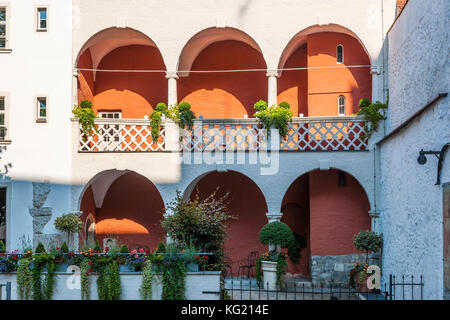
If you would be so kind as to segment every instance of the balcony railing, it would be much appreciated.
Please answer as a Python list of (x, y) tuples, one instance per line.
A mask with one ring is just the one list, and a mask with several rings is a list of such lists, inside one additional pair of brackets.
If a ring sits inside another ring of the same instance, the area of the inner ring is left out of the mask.
[[(85, 136), (80, 129), (80, 151), (95, 152), (136, 152), (159, 151), (254, 151), (267, 150), (267, 131), (254, 119), (195, 119), (193, 129), (181, 131), (182, 139), (177, 138), (181, 135), (177, 126), (163, 126), (158, 141), (153, 141), (148, 120), (120, 119), (96, 119), (98, 132), (90, 136)], [(358, 151), (367, 150), (368, 146), (364, 128), (364, 121), (361, 117), (350, 116), (346, 117), (316, 117), (294, 118), (290, 124), (287, 137), (280, 140), (279, 151)], [(167, 138), (170, 134), (176, 145), (171, 147)], [(172, 136), (176, 136), (175, 141)]]

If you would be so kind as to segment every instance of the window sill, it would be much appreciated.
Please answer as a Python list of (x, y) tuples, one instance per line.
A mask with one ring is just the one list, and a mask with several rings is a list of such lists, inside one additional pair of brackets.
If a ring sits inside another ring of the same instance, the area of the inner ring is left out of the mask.
[(47, 123), (47, 119), (39, 118), (41, 119), (36, 119), (36, 123)]
[(0, 50), (0, 54), (5, 53), (3, 54), (7, 54), (12, 53), (12, 49), (8, 49), (2, 48)]
[(49, 30), (47, 29), (36, 29), (36, 32), (43, 33), (41, 32), (46, 32)]
[(10, 145), (11, 144), (11, 140), (1, 140), (0, 138), (0, 145)]

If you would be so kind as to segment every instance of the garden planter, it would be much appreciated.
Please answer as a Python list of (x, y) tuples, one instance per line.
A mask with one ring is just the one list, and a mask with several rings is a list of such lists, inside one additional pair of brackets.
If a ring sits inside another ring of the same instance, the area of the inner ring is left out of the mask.
[(199, 271), (199, 267), (198, 264), (187, 264), (187, 272), (197, 272)]
[(276, 290), (277, 288), (277, 262), (269, 261), (261, 261), (261, 265), (263, 273), (263, 283), (264, 289), (269, 290)]
[(135, 270), (134, 266), (126, 265), (119, 265), (119, 272), (135, 272)]
[(369, 277), (369, 275), (365, 275), (363, 280), (360, 283), (357, 278), (356, 284), (357, 286), (357, 291), (361, 293), (367, 293), (372, 291), (367, 287), (367, 280)]

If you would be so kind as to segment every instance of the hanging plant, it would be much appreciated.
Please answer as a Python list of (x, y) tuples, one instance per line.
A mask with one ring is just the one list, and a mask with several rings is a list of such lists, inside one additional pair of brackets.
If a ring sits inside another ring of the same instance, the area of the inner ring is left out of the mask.
[(91, 135), (94, 131), (98, 132), (97, 128), (95, 124), (95, 119), (98, 118), (95, 113), (95, 112), (92, 108), (92, 103), (87, 100), (83, 100), (77, 108), (76, 104), (71, 112), (78, 118), (82, 128), (84, 135)]
[[(372, 104), (369, 99), (365, 98), (359, 101), (360, 110), (356, 115), (362, 115), (365, 120), (364, 129), (366, 133), (364, 137), (370, 138), (374, 132), (376, 132), (379, 126), (379, 122), (382, 120), (386, 120), (385, 111), (388, 107), (389, 96), (386, 105), (378, 101), (376, 103)], [(370, 123), (370, 126), (367, 124)]]
[(167, 118), (172, 120), (177, 123), (179, 127), (183, 129), (186, 127), (190, 130), (193, 125), (193, 121), (195, 118), (195, 114), (192, 112), (190, 104), (186, 102), (182, 102), (169, 107), (164, 103), (160, 102), (156, 106), (155, 110), (151, 113), (150, 118), (151, 133), (154, 141), (157, 141), (160, 135), (162, 119), (163, 115)]
[(112, 260), (114, 261), (109, 262), (107, 268), (108, 266), (107, 288), (107, 299), (110, 300), (118, 300), (120, 299), (121, 291), (121, 287), (119, 271), (119, 267), (116, 261)]
[(20, 260), (19, 259), (17, 272), (16, 276), (17, 282), (17, 293), (20, 300), (30, 300), (31, 295), (32, 283), (32, 273), (29, 267), (30, 265), (30, 260), (25, 258)]
[(148, 260), (145, 265), (142, 275), (142, 283), (140, 289), (140, 295), (143, 300), (152, 300), (152, 293), (153, 273), (153, 266), (150, 260)]
[(43, 296), (45, 300), (52, 300), (54, 290), (55, 282), (55, 273), (56, 267), (55, 263), (51, 260), (47, 262), (47, 272), (45, 276), (43, 287)]
[(164, 260), (162, 266), (162, 300), (185, 300), (185, 287), (186, 267), (184, 262), (175, 255), (168, 254), (164, 256)]
[(90, 298), (90, 290), (89, 273), (91, 266), (89, 263), (93, 264), (88, 259), (84, 259), (81, 263), (81, 291), (81, 299), (84, 300), (89, 300)]
[(254, 115), (264, 127), (267, 131), (268, 136), (271, 128), (275, 128), (279, 130), (279, 133), (281, 137), (285, 138), (288, 133), (289, 123), (292, 119), (293, 114), (290, 108), (289, 103), (285, 102), (280, 103), (279, 106), (274, 106), (268, 107), (266, 101), (260, 100), (253, 106), (256, 111)]

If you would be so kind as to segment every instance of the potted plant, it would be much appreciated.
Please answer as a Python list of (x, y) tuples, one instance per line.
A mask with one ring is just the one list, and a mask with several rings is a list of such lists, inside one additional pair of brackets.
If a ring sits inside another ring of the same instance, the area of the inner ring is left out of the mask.
[(359, 261), (350, 272), (350, 286), (354, 288), (357, 287), (359, 291), (366, 292), (370, 291), (367, 287), (367, 279), (371, 275), (367, 274), (368, 262), (368, 258), (369, 252), (376, 253), (381, 249), (382, 245), (382, 236), (368, 230), (363, 230), (356, 234), (355, 233), (353, 240), (353, 244), (356, 249), (360, 251), (364, 251), (366, 254), (365, 264), (363, 266)]
[(60, 217), (56, 217), (54, 224), (56, 229), (63, 232), (67, 232), (68, 236), (68, 240), (69, 241), (67, 241), (70, 245), (71, 233), (78, 233), (82, 228), (82, 222), (77, 213), (70, 213), (68, 214), (64, 214)]
[(181, 254), (186, 264), (186, 271), (191, 272), (198, 272), (199, 270), (199, 265), (198, 260), (197, 251), (194, 245), (192, 243), (182, 251)]
[(288, 248), (295, 240), (293, 233), (287, 224), (277, 221), (266, 224), (261, 230), (259, 239), (261, 243), (269, 245), (269, 251), (259, 259), (256, 268), (256, 272), (258, 279), (260, 273), (259, 266), (262, 270), (263, 274), (263, 280), (264, 288), (270, 290), (275, 290), (281, 286), (282, 277), (287, 267), (286, 255), (280, 252), (282, 248)]
[(146, 255), (145, 250), (141, 248), (142, 249), (136, 250), (132, 250), (126, 258), (126, 264), (131, 267), (132, 267), (134, 272), (140, 272), (146, 260)]

